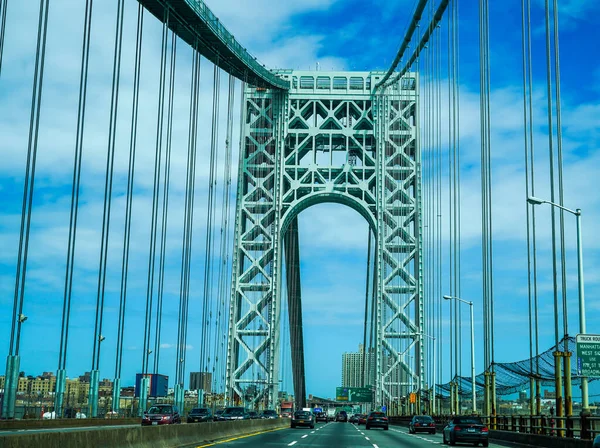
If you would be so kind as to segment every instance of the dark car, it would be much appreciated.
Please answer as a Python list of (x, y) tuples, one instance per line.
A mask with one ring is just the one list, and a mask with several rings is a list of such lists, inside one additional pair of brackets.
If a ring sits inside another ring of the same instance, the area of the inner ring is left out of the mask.
[(600, 435), (598, 435), (594, 440), (593, 444), (593, 448), (600, 448)]
[(254, 411), (248, 411), (248, 417), (251, 419), (256, 419), (260, 418), (258, 412)]
[(336, 420), (338, 422), (347, 422), (348, 420), (348, 416), (346, 411), (339, 411), (336, 415), (335, 421)]
[(418, 432), (428, 432), (432, 434), (436, 434), (436, 429), (435, 422), (431, 416), (425, 415), (414, 415), (409, 425), (409, 433), (414, 434)]
[(214, 421), (222, 421), (222, 414), (224, 413), (224, 409), (220, 409), (215, 411), (213, 418)]
[(155, 425), (176, 424), (181, 423), (178, 407), (171, 404), (156, 404), (152, 406), (145, 412), (141, 422), (142, 426), (151, 425)]
[(315, 424), (314, 417), (312, 413), (308, 411), (297, 411), (292, 415), (291, 424), (291, 428), (295, 428), (298, 426), (307, 426), (314, 429)]
[(359, 414), (358, 421), (358, 425), (365, 424), (366, 424), (367, 415), (365, 414)]
[(349, 419), (349, 423), (356, 423), (357, 425), (358, 421), (358, 414), (353, 414)]
[(279, 416), (275, 410), (263, 410), (259, 416), (262, 419), (275, 419), (279, 418)]
[(322, 422), (327, 422), (328, 420), (327, 414), (324, 412), (319, 412), (315, 414), (315, 421), (317, 422), (321, 421)]
[(384, 412), (374, 411), (369, 414), (366, 420), (366, 429), (368, 430), (374, 427), (380, 427), (385, 430), (389, 430), (389, 424), (387, 416)]
[(188, 414), (187, 419), (187, 423), (202, 422), (213, 421), (213, 416), (211, 410), (207, 408), (193, 408)]
[(484, 447), (488, 447), (488, 443), (489, 430), (480, 417), (458, 416), (450, 419), (448, 423), (443, 430), (443, 443), (446, 444), (454, 445), (458, 442), (471, 443), (477, 446), (480, 442)]
[(244, 407), (227, 407), (224, 411), (220, 416), (219, 420), (225, 420), (223, 421), (234, 420), (242, 420), (249, 419), (250, 417), (247, 411)]

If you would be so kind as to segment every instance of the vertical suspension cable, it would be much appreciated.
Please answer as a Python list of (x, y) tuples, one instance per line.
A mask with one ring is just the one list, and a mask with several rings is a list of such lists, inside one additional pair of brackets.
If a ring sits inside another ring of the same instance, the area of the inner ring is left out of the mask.
[(92, 360), (92, 370), (99, 369), (104, 308), (106, 276), (111, 211), (116, 133), (117, 123), (122, 45), (124, 4), (121, 0), (117, 6), (117, 21), (115, 35), (115, 40), (110, 114), (106, 172), (105, 177), (104, 207), (103, 216), (101, 250), (99, 266), (98, 286), (96, 308), (96, 316), (94, 340), (94, 356)]
[(163, 183), (163, 193), (161, 235), (159, 254), (159, 273), (157, 297), (157, 307), (155, 333), (154, 366), (154, 373), (158, 374), (160, 356), (162, 323), (164, 286), (166, 247), (168, 220), (169, 193), (171, 166), (172, 133), (173, 123), (173, 110), (176, 64), (176, 48), (177, 38), (175, 32), (171, 32), (171, 50), (168, 101), (167, 116), (167, 129), (165, 153), (165, 167)]
[(221, 239), (219, 272), (217, 277), (219, 282), (216, 321), (213, 375), (212, 374), (213, 385), (216, 385), (217, 373), (217, 369), (223, 363), (218, 363), (222, 357), (220, 355), (225, 342), (221, 335), (223, 334), (222, 325), (222, 319), (226, 306), (226, 301), (229, 259), (229, 225), (231, 209), (230, 198), (231, 193), (232, 169), (233, 112), (235, 99), (235, 77), (229, 74), (229, 83), (227, 113), (226, 140), (225, 141), (225, 161), (223, 173), (223, 182), (221, 226)]
[(17, 261), (11, 331), (9, 350), (9, 356), (19, 356), (20, 337), (22, 320), (18, 318), (23, 312), (29, 242), (37, 156), (40, 114), (42, 95), (46, 43), (49, 0), (40, 0), (40, 6), (38, 24), (37, 45), (31, 106), (26, 169), (22, 207), (19, 241), (19, 251)]
[(152, 314), (153, 302), (156, 250), (158, 211), (158, 207), (161, 171), (162, 149), (163, 120), (164, 116), (164, 99), (167, 43), (169, 15), (169, 9), (166, 9), (162, 31), (161, 55), (159, 83), (156, 136), (153, 192), (150, 239), (150, 251), (148, 265), (144, 338), (142, 365), (142, 374), (148, 373), (149, 362), (148, 358), (151, 352), (150, 348)]
[(201, 55), (194, 47), (192, 65), (190, 96), (190, 108), (188, 132), (188, 159), (187, 166), (184, 223), (184, 232), (182, 248), (182, 267), (180, 283), (180, 305), (178, 325), (178, 349), (176, 383), (183, 385), (186, 366), (187, 343), (189, 312), (189, 298), (191, 263), (193, 236), (194, 209), (197, 153), (197, 141), (199, 106), (200, 70)]
[[(528, 18), (527, 13), (526, 0), (522, 0), (521, 4), (522, 8), (522, 65), (523, 111), (524, 150), (525, 170), (525, 200), (530, 196), (530, 177), (529, 164), (533, 162), (529, 160), (529, 156), (530, 152), (529, 145), (533, 145), (533, 141), (529, 141), (528, 127), (531, 119), (528, 113), (528, 105), (530, 101), (528, 94), (528, 73), (531, 62), (531, 57), (527, 39), (530, 23), (526, 22)], [(532, 271), (531, 266), (532, 262), (531, 245), (531, 217), (532, 205), (525, 201), (526, 210), (527, 242), (528, 287), (528, 306), (530, 354), (529, 362), (530, 374), (530, 378), (534, 378), (533, 361), (534, 340), (533, 331), (533, 321), (532, 310), (533, 306), (532, 291)], [(534, 387), (531, 387), (530, 394), (530, 401), (535, 393)], [(530, 415), (534, 415), (533, 409), (530, 405)]]
[(216, 162), (218, 149), (217, 145), (218, 135), (219, 103), (220, 75), (219, 67), (215, 64), (213, 75), (213, 99), (211, 137), (211, 148), (209, 164), (208, 200), (205, 249), (204, 282), (203, 298), (202, 321), (202, 345), (200, 353), (200, 357), (201, 371), (208, 372), (210, 360), (210, 341), (209, 322), (211, 310), (210, 305), (212, 301), (212, 265), (214, 237), (214, 202), (216, 181), (215, 176)]
[(83, 145), (83, 135), (87, 89), (87, 82), (90, 38), (91, 28), (92, 2), (89, 0), (86, 4), (84, 23), (79, 92), (78, 113), (75, 144), (72, 187), (67, 255), (63, 301), (60, 346), (59, 351), (58, 370), (65, 369), (67, 352), (73, 277), (74, 261), (80, 186), (81, 164)]
[(1, 77), (2, 70), (3, 52), (5, 36), (6, 23), (6, 19), (8, 0), (1, 0), (0, 3), (0, 75)]
[(131, 130), (129, 146), (129, 155), (127, 185), (125, 218), (123, 242), (119, 306), (119, 313), (117, 329), (117, 338), (115, 364), (115, 379), (120, 379), (122, 370), (125, 314), (126, 310), (127, 288), (129, 261), (132, 209), (137, 137), (140, 81), (143, 31), (143, 15), (144, 9), (142, 5), (138, 4), (135, 53), (133, 90), (132, 101)]

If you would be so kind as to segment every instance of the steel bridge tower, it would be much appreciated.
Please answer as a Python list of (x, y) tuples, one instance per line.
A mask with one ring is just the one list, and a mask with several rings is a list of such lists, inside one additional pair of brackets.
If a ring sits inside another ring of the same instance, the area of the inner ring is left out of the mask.
[[(375, 92), (374, 87), (383, 76), (381, 72), (306, 72), (289, 70), (278, 73), (291, 84), (290, 91), (249, 87), (245, 89), (242, 115), (241, 152), (239, 168), (227, 363), (227, 396), (230, 403), (240, 400), (253, 403), (263, 400), (271, 407), (277, 404), (280, 378), (282, 281), (286, 281), (288, 301), (294, 391), (297, 408), (306, 405), (297, 217), (302, 210), (319, 203), (332, 202), (344, 204), (359, 212), (367, 221), (376, 242), (373, 313), (376, 338), (375, 401), (378, 406), (424, 388), (423, 299), (421, 249), (421, 201), (420, 154), (418, 138), (418, 76), (412, 72), (384, 91)], [(286, 263), (286, 278), (282, 279), (282, 261)]]

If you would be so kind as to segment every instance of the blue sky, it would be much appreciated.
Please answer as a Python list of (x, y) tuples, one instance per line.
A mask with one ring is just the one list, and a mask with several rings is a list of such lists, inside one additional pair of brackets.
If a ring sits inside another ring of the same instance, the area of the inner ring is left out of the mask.
[[(30, 256), (26, 288), (22, 367), (29, 375), (56, 370), (64, 276), (84, 6), (82, 1), (62, 0), (51, 4)], [(302, 1), (226, 0), (206, 3), (250, 53), (271, 68), (315, 69), (318, 61), (322, 70), (382, 70), (388, 68), (400, 43), (415, 2), (308, 0)], [(510, 4), (491, 2), (491, 100), (497, 361), (513, 361), (528, 358), (527, 294), (522, 119), (520, 1)], [(355, 350), (361, 342), (368, 224), (355, 212), (334, 203), (307, 208), (300, 216), (307, 392), (320, 396), (332, 396), (341, 381), (341, 353)], [(560, 33), (565, 205), (583, 210), (584, 253), (588, 333), (600, 333), (600, 239), (597, 234), (600, 217), (600, 62), (596, 59), (598, 31), (593, 21), (600, 9), (596, 0), (560, 2)], [(75, 267), (74, 303), (67, 373), (72, 377), (90, 369), (102, 209), (116, 2), (95, 2), (83, 163), (82, 201)], [(37, 22), (37, 6), (12, 1), (8, 9), (4, 61), (0, 84), (0, 331), (0, 355), (8, 350), (18, 239)], [(462, 296), (475, 302), (476, 341), (482, 341), (479, 133), (478, 11), (476, 2), (460, 2), (460, 37), (462, 197)], [(147, 13), (144, 38), (143, 65), (129, 304), (125, 338), (124, 383), (131, 383), (140, 364), (147, 261), (161, 28)], [(174, 376), (177, 312), (185, 175), (190, 52), (181, 42), (178, 49), (174, 120), (173, 163), (161, 372)], [(113, 377), (126, 172), (137, 1), (126, 0), (121, 97), (117, 135), (116, 188), (110, 242), (105, 338), (100, 367), (102, 377)], [(192, 278), (188, 371), (199, 367), (200, 325), (207, 185), (212, 64), (202, 61), (201, 121)], [(537, 196), (549, 198), (546, 118), (543, 1), (533, 1), (534, 92)], [(541, 349), (549, 347), (553, 342), (549, 207), (538, 212)], [(578, 325), (574, 218), (566, 215), (567, 270), (570, 333), (575, 334)], [(222, 90), (221, 141), (225, 138), (225, 94)], [(482, 343), (477, 344), (477, 372), (483, 367)], [(283, 385), (291, 391), (288, 362)], [(469, 357), (466, 348), (463, 371), (468, 372)]]

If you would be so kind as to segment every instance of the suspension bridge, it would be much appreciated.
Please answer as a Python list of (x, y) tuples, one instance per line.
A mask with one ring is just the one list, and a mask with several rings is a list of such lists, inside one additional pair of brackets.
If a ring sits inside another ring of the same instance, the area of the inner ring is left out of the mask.
[[(58, 417), (66, 410), (68, 372), (74, 357), (89, 364), (89, 391), (85, 400), (90, 417), (99, 417), (100, 379), (111, 377), (110, 410), (119, 414), (123, 386), (135, 373), (141, 375), (137, 408), (140, 414), (148, 407), (151, 376), (171, 371), (174, 403), (184, 410), (188, 375), (198, 365), (223, 405), (243, 404), (256, 409), (276, 408), (284, 391), (293, 394), (298, 409), (307, 405), (306, 367), (312, 361), (305, 356), (302, 240), (314, 237), (303, 233), (298, 217), (310, 207), (333, 203), (355, 210), (366, 223), (366, 257), (362, 332), (356, 339), (364, 348), (360, 386), (372, 390), (372, 408), (434, 414), (472, 412), (487, 416), (498, 416), (497, 397), (528, 389), (528, 414), (541, 415), (542, 387), (553, 388), (556, 417), (573, 416), (573, 385), (580, 387), (580, 411), (590, 412), (588, 381), (577, 362), (574, 334), (586, 334), (581, 210), (566, 204), (560, 79), (559, 10), (556, 1), (541, 11), (524, 0), (519, 21), (522, 85), (514, 109), (521, 118), (519, 173), (523, 184), (513, 206), (525, 215), (523, 253), (527, 270), (518, 280), (525, 298), (515, 312), (523, 316), (528, 355), (501, 363), (496, 356), (497, 342), (508, 329), (495, 321), (498, 308), (494, 230), (495, 218), (494, 140), (489, 1), (478, 4), (479, 60), (462, 67), (458, 0), (417, 0), (396, 38), (401, 43), (387, 68), (362, 71), (272, 68), (262, 65), (202, 0), (116, 0), (110, 9), (87, 0), (72, 11), (82, 18), (66, 25), (48, 0), (19, 13), (10, 0), (0, 0), (0, 96), (16, 109), (2, 112), (3, 204), (5, 215), (2, 278), (2, 334), (7, 357), (2, 396), (2, 418), (14, 419), (22, 368), (45, 346), (51, 346), (54, 362), (43, 370), (56, 372), (52, 406)], [(477, 297), (465, 297), (464, 229), (475, 222), (480, 239)], [(550, 213), (552, 269), (543, 271), (536, 225), (544, 203)], [(479, 111), (461, 109), (461, 79), (479, 76)], [(64, 36), (79, 37), (77, 61), (57, 57), (61, 44), (50, 31), (65, 25)], [(475, 116), (479, 128), (478, 157), (464, 151), (461, 124)], [(12, 66), (20, 40), (12, 30), (25, 13), (28, 17), (26, 65)], [(462, 180), (467, 166), (478, 169), (479, 215), (464, 215), (475, 185)], [(540, 320), (541, 276), (551, 282), (552, 322)], [(548, 104), (541, 139), (536, 128), (540, 94)], [(547, 72), (545, 92), (538, 93), (532, 73), (540, 67)], [(577, 217), (577, 257), (569, 241), (570, 213)], [(532, 32), (542, 19), (546, 38), (536, 49)], [(542, 166), (533, 145), (546, 147), (547, 164)], [(568, 328), (570, 314), (577, 313), (576, 331)], [(19, 75), (33, 81), (26, 88), (18, 82)], [(110, 39), (110, 50), (96, 48)], [(192, 344), (200, 352), (190, 360)], [(566, 284), (576, 271), (578, 282)], [(552, 339), (541, 335), (548, 326)], [(540, 189), (549, 199), (537, 199)], [(461, 320), (470, 311), (470, 324)], [(69, 127), (68, 139), (59, 132)]]

